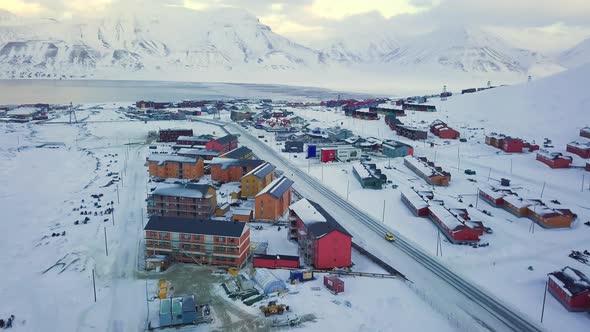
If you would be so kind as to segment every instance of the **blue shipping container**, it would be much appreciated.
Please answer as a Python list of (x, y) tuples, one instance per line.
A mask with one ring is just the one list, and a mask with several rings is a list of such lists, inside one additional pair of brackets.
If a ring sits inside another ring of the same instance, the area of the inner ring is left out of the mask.
[(308, 145), (307, 154), (307, 158), (316, 158), (317, 156), (317, 149), (316, 145)]
[(296, 271), (290, 271), (290, 278), (288, 279), (292, 280), (290, 281), (297, 280), (300, 282), (304, 281), (303, 280), (303, 271), (299, 271), (295, 270)]

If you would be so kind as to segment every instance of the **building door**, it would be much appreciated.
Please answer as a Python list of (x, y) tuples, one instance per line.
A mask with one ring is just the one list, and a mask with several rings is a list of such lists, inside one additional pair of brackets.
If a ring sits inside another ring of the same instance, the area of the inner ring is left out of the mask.
[(173, 251), (177, 250), (180, 248), (179, 237), (179, 233), (171, 233), (171, 246)]

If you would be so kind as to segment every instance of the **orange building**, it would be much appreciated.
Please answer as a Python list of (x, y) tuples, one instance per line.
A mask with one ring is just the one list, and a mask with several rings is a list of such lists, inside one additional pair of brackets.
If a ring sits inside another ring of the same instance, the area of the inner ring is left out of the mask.
[(210, 167), (211, 179), (215, 181), (224, 183), (229, 182), (239, 182), (242, 177), (265, 162), (261, 160), (241, 160), (225, 158), (214, 158), (209, 163)]
[(241, 178), (241, 196), (245, 198), (253, 198), (261, 191), (271, 183), (275, 178), (274, 169), (275, 171), (275, 166), (267, 162), (265, 162), (248, 173)]
[(149, 175), (153, 177), (164, 178), (193, 179), (200, 179), (204, 174), (204, 160), (200, 158), (172, 155), (163, 155), (153, 154), (148, 159), (148, 163)]
[(258, 220), (278, 221), (287, 211), (292, 199), (292, 187), (293, 181), (283, 176), (277, 179), (276, 179), (255, 196), (255, 219)]
[(244, 223), (228, 221), (190, 219), (186, 218), (151, 216), (144, 229), (146, 237), (146, 258), (155, 255), (164, 255), (173, 257), (177, 261), (191, 263), (238, 267), (243, 266), (248, 259), (250, 246), (250, 231), (248, 226)]

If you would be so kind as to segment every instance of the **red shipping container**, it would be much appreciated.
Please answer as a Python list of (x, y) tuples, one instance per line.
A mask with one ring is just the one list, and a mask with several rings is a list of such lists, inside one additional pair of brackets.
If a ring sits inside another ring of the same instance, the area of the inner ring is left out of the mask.
[(336, 294), (340, 293), (344, 291), (344, 282), (340, 279), (334, 276), (324, 276), (324, 285), (329, 289)]
[(329, 162), (337, 160), (336, 159), (336, 150), (334, 149), (321, 149), (320, 152), (320, 158), (321, 162), (325, 163)]

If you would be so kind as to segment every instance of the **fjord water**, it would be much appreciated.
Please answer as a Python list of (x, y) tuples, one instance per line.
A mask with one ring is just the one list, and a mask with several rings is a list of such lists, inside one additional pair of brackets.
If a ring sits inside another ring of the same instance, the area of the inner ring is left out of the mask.
[(352, 97), (361, 98), (369, 96), (363, 94), (345, 93), (319, 88), (263, 84), (215, 83), (149, 81), (88, 80), (0, 80), (0, 104), (45, 103), (102, 103), (118, 101), (152, 100), (157, 101), (175, 101), (193, 99), (215, 99), (248, 98), (252, 99), (265, 98), (303, 101), (307, 100), (336, 99), (340, 93), (342, 97)]

